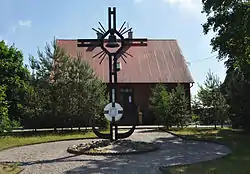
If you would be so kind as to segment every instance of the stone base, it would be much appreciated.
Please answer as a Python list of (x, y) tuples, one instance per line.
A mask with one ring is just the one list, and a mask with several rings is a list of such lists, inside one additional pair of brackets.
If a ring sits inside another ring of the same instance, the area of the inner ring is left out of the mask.
[(153, 143), (137, 141), (127, 140), (119, 140), (112, 142), (108, 140), (101, 140), (97, 141), (92, 141), (91, 143), (75, 145), (72, 146), (67, 149), (67, 152), (73, 154), (79, 155), (83, 154), (88, 155), (115, 155), (136, 154), (140, 153), (151, 152), (156, 150), (159, 149), (159, 146)]

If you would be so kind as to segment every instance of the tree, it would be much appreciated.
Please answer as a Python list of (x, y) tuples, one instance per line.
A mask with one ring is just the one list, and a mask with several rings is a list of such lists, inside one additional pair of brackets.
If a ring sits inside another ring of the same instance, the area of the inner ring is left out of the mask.
[(188, 99), (185, 95), (185, 92), (184, 87), (179, 84), (178, 84), (176, 88), (172, 89), (172, 91), (169, 96), (170, 96), (169, 103), (169, 107), (170, 113), (172, 116), (174, 120), (174, 123), (175, 125), (183, 127), (185, 125), (187, 125), (191, 118), (191, 114), (188, 108), (188, 103), (189, 105)]
[(152, 95), (150, 99), (151, 104), (150, 105), (151, 108), (156, 118), (156, 123), (159, 124), (163, 124), (168, 128), (172, 125), (173, 121), (173, 118), (169, 110), (169, 94), (165, 86), (161, 84), (157, 84), (152, 90)]
[(208, 34), (207, 33), (212, 30), (217, 34), (211, 39), (211, 44), (213, 48), (213, 51), (219, 51), (218, 59), (221, 60), (226, 59), (225, 64), (227, 68), (227, 75), (225, 80), (223, 84), (224, 95), (226, 96), (227, 101), (230, 105), (230, 116), (233, 126), (246, 128), (250, 130), (250, 115), (249, 117), (250, 94), (249, 90), (250, 86), (250, 19), (250, 0), (202, 0), (203, 4), (203, 11), (207, 16), (207, 20), (203, 27), (204, 34)]
[(215, 126), (215, 129), (218, 122), (220, 122), (222, 126), (224, 122), (227, 118), (227, 114), (228, 106), (224, 97), (222, 93), (221, 92), (221, 83), (218, 77), (210, 71), (209, 71), (206, 77), (206, 79), (204, 83), (204, 86), (199, 85), (199, 90), (197, 96), (198, 100), (201, 101), (202, 106), (205, 111), (209, 113), (207, 115), (206, 113), (202, 116), (210, 116), (212, 119)]
[(6, 100), (5, 101), (6, 95), (5, 93), (6, 87), (2, 86), (0, 86), (0, 133), (7, 129), (8, 131), (10, 127), (10, 121), (8, 117), (8, 106)]
[(201, 119), (202, 114), (201, 110), (202, 112), (202, 105), (201, 101), (197, 98), (197, 95), (194, 95), (191, 101), (191, 105), (192, 117), (192, 121), (194, 124), (195, 122), (196, 128), (198, 124), (202, 124), (203, 123)]
[[(32, 124), (36, 127), (41, 126), (52, 127), (56, 130), (57, 127), (70, 126), (74, 125), (79, 127), (84, 126), (88, 126), (94, 122), (97, 118), (102, 119), (104, 127), (106, 126), (103, 114), (101, 112), (106, 103), (105, 86), (95, 75), (93, 70), (86, 61), (83, 60), (80, 56), (76, 57), (71, 57), (61, 48), (57, 44), (55, 40), (51, 45), (46, 44), (44, 52), (38, 51), (38, 61), (33, 57), (30, 58), (30, 65), (32, 72), (30, 83), (31, 87), (29, 91), (29, 98), (27, 102), (28, 106), (27, 111), (31, 117), (27, 122)], [(39, 119), (39, 122), (35, 121)]]
[(43, 111), (45, 110), (44, 106), (46, 105), (47, 100), (43, 100), (43, 98), (47, 97), (43, 91), (44, 91), (42, 87), (41, 89), (39, 85), (39, 80), (37, 77), (36, 71), (39, 67), (38, 61), (32, 56), (29, 57), (29, 62), (31, 70), (31, 75), (28, 82), (27, 92), (26, 94), (24, 108), (25, 114), (25, 118), (22, 123), (23, 126), (25, 126), (29, 125), (28, 128), (34, 128), (35, 130), (40, 127), (39, 125), (41, 122), (43, 115)]
[(218, 51), (219, 53), (218, 58), (221, 60), (227, 58), (226, 65), (229, 66), (238, 66), (243, 72), (246, 71), (249, 66), (250, 60), (250, 7), (250, 0), (202, 0), (203, 5), (203, 9), (202, 13), (205, 13), (207, 17), (207, 21), (203, 25), (203, 30), (205, 35), (212, 29), (216, 34), (211, 40), (211, 44), (213, 48), (213, 51)]
[(184, 88), (180, 85), (176, 85), (178, 86), (170, 92), (168, 92), (166, 88), (167, 87), (162, 84), (157, 84), (152, 90), (152, 95), (150, 100), (151, 102), (151, 108), (156, 118), (156, 122), (159, 124), (163, 124), (168, 128), (172, 126), (173, 125), (177, 125), (183, 127), (188, 121), (189, 123), (190, 115), (188, 108), (188, 101), (186, 97), (185, 96), (185, 92)]
[(250, 94), (250, 90), (249, 92), (250, 86), (249, 81), (247, 80), (241, 72), (236, 72), (232, 69), (234, 68), (229, 68), (229, 69), (224, 82), (222, 86), (222, 91), (229, 105), (229, 114), (230, 118), (233, 128), (243, 128), (246, 130), (250, 130), (250, 117), (248, 113), (250, 112), (250, 107), (249, 109), (250, 102), (249, 98)]
[(229, 113), (228, 111), (229, 109), (229, 105), (228, 105), (226, 100), (223, 94), (219, 91), (217, 94), (217, 99), (216, 99), (214, 104), (216, 112), (216, 121), (220, 123), (221, 127), (222, 128), (226, 120), (227, 121), (229, 117), (229, 115), (228, 117)]
[(200, 111), (201, 112), (202, 103), (201, 102), (198, 98), (197, 95), (194, 95), (192, 98), (191, 102), (191, 106), (192, 114), (197, 115), (201, 116), (199, 115), (201, 115)]
[[(96, 122), (102, 123), (105, 128), (107, 126), (104, 118), (102, 112), (104, 107), (107, 102), (107, 96), (105, 95), (106, 91), (106, 87), (95, 75), (93, 70), (87, 62), (82, 60), (81, 55), (76, 58), (72, 58), (68, 61), (65, 64), (64, 74), (59, 82), (62, 82), (61, 86), (64, 85), (61, 89), (60, 93), (64, 95), (62, 98), (60, 106), (63, 106), (64, 112), (69, 113), (73, 116), (72, 120), (75, 120), (75, 123), (80, 123), (76, 126), (80, 127), (84, 122), (86, 126), (89, 124), (93, 124)], [(68, 109), (67, 111), (64, 109)], [(102, 122), (99, 121), (102, 120)]]
[(38, 50), (39, 66), (40, 68), (37, 70), (39, 82), (39, 87), (42, 87), (43, 91), (47, 96), (42, 100), (47, 101), (46, 112), (44, 112), (51, 116), (50, 118), (52, 125), (49, 125), (55, 128), (54, 130), (61, 125), (64, 120), (69, 116), (67, 112), (62, 112), (69, 108), (65, 108), (61, 105), (61, 101), (64, 101), (66, 97), (68, 100), (68, 95), (70, 95), (67, 84), (64, 77), (68, 75), (67, 71), (67, 63), (70, 61), (71, 57), (67, 54), (57, 44), (56, 39), (50, 44), (46, 44), (44, 51)]
[(13, 121), (13, 120), (20, 121), (23, 117), (24, 116), (23, 111), (23, 107), (26, 89), (27, 87), (27, 79), (29, 78), (29, 74), (28, 70), (23, 64), (23, 56), (21, 52), (21, 51), (14, 47), (14, 45), (8, 47), (3, 40), (0, 43), (0, 84), (4, 86), (5, 86), (5, 95), (6, 93), (5, 101), (6, 101), (9, 108), (8, 111), (8, 115), (9, 119)]

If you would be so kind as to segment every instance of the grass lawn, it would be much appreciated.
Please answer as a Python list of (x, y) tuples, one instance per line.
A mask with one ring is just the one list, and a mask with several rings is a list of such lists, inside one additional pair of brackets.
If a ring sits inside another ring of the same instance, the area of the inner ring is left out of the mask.
[(203, 139), (212, 140), (223, 144), (227, 146), (232, 150), (232, 154), (229, 155), (220, 159), (188, 165), (160, 168), (162, 169), (162, 173), (167, 174), (250, 174), (250, 134), (245, 133), (241, 131), (239, 131), (228, 129), (220, 129), (216, 130), (208, 129), (200, 129), (189, 128), (185, 129), (179, 130), (176, 129), (171, 131), (180, 135), (184, 135), (188, 138)]
[[(94, 133), (92, 132), (76, 132), (72, 133), (65, 133), (61, 134), (55, 133), (37, 135), (31, 136), (0, 136), (0, 151), (7, 148), (12, 147), (26, 145), (30, 144), (47, 142), (54, 141), (71, 139), (86, 138), (92, 138), (96, 137)], [(16, 164), (12, 165), (0, 164), (0, 174), (15, 174), (21, 171), (21, 170)], [(108, 132), (106, 131), (101, 131), (104, 132)]]
[(17, 165), (10, 165), (0, 164), (0, 174), (17, 174), (22, 171)]

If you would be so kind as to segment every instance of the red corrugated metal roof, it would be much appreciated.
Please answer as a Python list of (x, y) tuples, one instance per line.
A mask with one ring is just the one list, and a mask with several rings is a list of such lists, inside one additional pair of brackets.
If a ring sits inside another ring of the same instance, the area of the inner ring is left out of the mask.
[[(193, 81), (191, 74), (186, 64), (183, 56), (176, 40), (148, 40), (148, 45), (145, 47), (130, 47), (126, 52), (134, 56), (132, 57), (128, 56), (126, 59), (127, 63), (126, 65), (121, 58), (119, 59), (122, 64), (122, 69), (118, 73), (118, 83), (179, 83), (192, 83)], [(108, 55), (100, 66), (100, 61), (97, 57), (93, 59), (93, 56), (101, 51), (101, 48), (90, 49), (82, 47), (77, 47), (77, 40), (60, 40), (60, 39), (56, 41), (64, 50), (72, 56), (76, 57), (79, 52), (85, 60), (90, 64), (96, 73), (105, 83), (109, 81)]]

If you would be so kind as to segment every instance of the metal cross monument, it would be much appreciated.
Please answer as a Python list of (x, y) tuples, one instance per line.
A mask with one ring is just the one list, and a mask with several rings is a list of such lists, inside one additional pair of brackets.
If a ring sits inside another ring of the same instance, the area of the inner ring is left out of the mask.
[[(128, 63), (124, 60), (128, 56), (134, 57), (127, 52), (123, 49), (132, 46), (147, 46), (147, 39), (143, 38), (142, 39), (124, 38), (123, 35), (128, 32), (130, 32), (132, 28), (128, 28), (124, 27), (126, 22), (124, 22), (119, 30), (116, 29), (116, 8), (111, 9), (109, 6), (108, 11), (108, 28), (107, 32), (99, 21), (100, 28), (96, 29), (92, 28), (97, 33), (98, 37), (97, 39), (77, 39), (77, 47), (101, 47), (102, 51), (93, 56), (93, 58), (99, 56), (99, 60), (101, 58), (100, 65), (104, 59), (106, 55), (108, 55), (109, 65), (109, 92), (110, 96), (109, 97), (110, 103), (106, 106), (104, 110), (106, 118), (110, 121), (110, 134), (104, 134), (100, 132), (93, 126), (92, 128), (95, 134), (100, 138), (114, 140), (126, 138), (130, 136), (134, 131), (136, 126), (136, 122), (133, 126), (128, 132), (122, 133), (118, 133), (118, 127), (116, 123), (121, 117), (123, 110), (120, 105), (115, 101), (117, 101), (116, 96), (117, 83), (118, 59), (122, 58), (125, 63)], [(113, 137), (113, 126), (115, 126), (115, 137)], [(114, 49), (116, 51), (110, 51)], [(108, 37), (108, 39), (104, 38)]]

